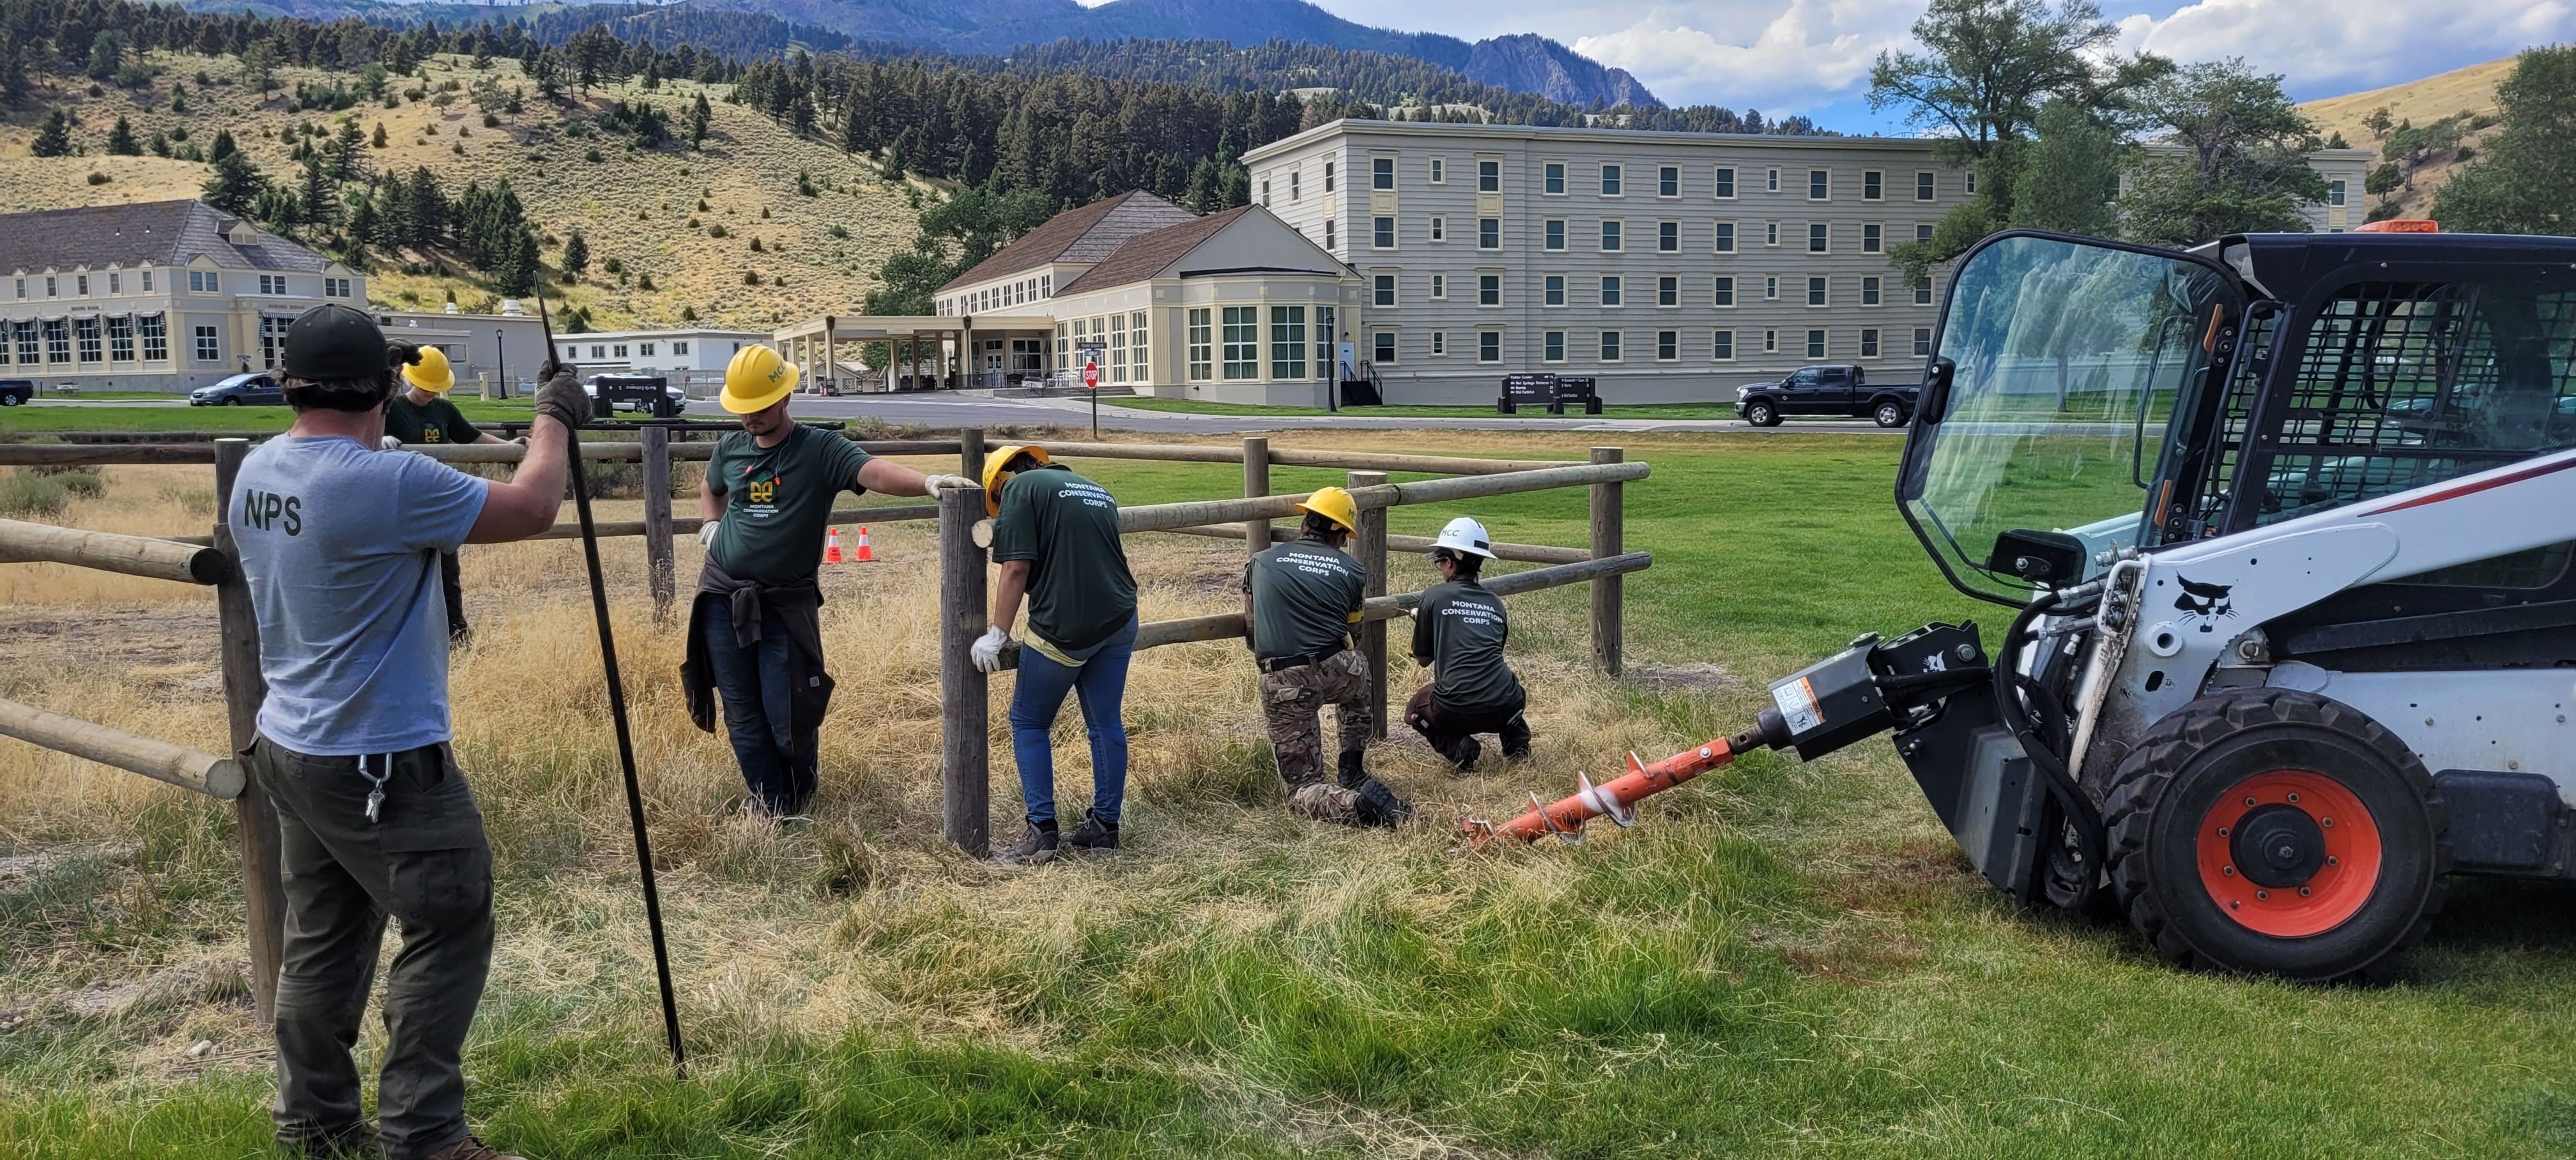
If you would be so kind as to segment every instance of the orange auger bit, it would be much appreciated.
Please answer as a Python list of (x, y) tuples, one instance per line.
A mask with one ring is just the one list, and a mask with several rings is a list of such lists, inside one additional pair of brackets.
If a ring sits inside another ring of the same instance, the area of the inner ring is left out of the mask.
[(1472, 818), (1461, 820), (1461, 831), (1477, 843), (1502, 835), (1530, 841), (1551, 833), (1570, 843), (1581, 842), (1584, 823), (1593, 818), (1605, 816), (1622, 828), (1635, 824), (1634, 802), (1688, 782), (1703, 773), (1731, 762), (1738, 754), (1761, 746), (1756, 733), (1748, 732), (1728, 738), (1720, 738), (1646, 766), (1633, 752), (1627, 755), (1627, 774), (1598, 787), (1578, 773), (1578, 791), (1550, 805), (1542, 805), (1534, 792), (1530, 797), (1531, 811), (1499, 825)]

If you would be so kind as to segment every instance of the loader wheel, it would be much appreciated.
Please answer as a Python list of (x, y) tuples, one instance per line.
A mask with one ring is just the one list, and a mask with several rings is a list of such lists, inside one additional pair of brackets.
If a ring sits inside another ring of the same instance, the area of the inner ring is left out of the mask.
[(2263, 688), (2203, 698), (2158, 721), (2121, 763), (2106, 801), (2107, 865), (2116, 900), (2161, 956), (2178, 965), (2314, 982), (2386, 976), (2400, 953), (2420, 939), (2442, 905), (2451, 857), (2444, 804), (2422, 764), (2396, 737), (2356, 709), (2310, 692)]

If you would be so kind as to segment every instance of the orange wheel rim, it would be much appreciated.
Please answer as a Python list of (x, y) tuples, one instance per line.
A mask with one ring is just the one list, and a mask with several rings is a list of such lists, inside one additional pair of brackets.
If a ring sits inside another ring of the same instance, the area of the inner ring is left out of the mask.
[(2195, 841), (2200, 881), (2219, 910), (2244, 928), (2273, 937), (2303, 937), (2325, 933), (2347, 922), (2365, 906), (2377, 885), (2384, 849), (2374, 816), (2351, 790), (2332, 776), (2304, 770), (2276, 770), (2247, 776), (2230, 786), (2201, 818)]

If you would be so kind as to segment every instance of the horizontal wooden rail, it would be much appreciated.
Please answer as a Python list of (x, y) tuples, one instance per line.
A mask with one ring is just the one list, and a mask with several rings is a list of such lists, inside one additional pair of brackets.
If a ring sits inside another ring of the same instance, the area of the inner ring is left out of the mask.
[(51, 562), (184, 583), (213, 584), (226, 578), (231, 567), (225, 555), (214, 548), (157, 538), (81, 530), (13, 520), (0, 520), (0, 563)]
[[(1591, 553), (1584, 549), (1513, 543), (1496, 542), (1488, 545), (1498, 559), (1515, 562), (1554, 564), (1578, 563), (1592, 559)], [(1252, 524), (1166, 529), (1169, 534), (1240, 540), (1246, 539), (1246, 528)], [(1430, 537), (1389, 534), (1387, 538), (1388, 547), (1395, 551), (1414, 552), (1430, 551), (1437, 542)], [(1269, 537), (1272, 544), (1296, 538), (1297, 531), (1285, 528), (1271, 528)]]
[(19, 702), (0, 700), (0, 734), (111, 766), (224, 800), (240, 797), (245, 785), (245, 773), (234, 758), (215, 756), (151, 738), (84, 721)]
[[(936, 519), (936, 506), (916, 505), (837, 509), (830, 513), (830, 521), (837, 525), (890, 523)], [(634, 537), (646, 534), (643, 521), (598, 521), (593, 525), (598, 538)], [(577, 522), (565, 521), (529, 539), (536, 540), (578, 539), (580, 534)], [(675, 518), (671, 522), (674, 534), (694, 534), (704, 521), (699, 517)], [(169, 543), (204, 546), (212, 543), (209, 536), (167, 537)]]
[(17, 443), (0, 444), (0, 466), (74, 466), (210, 464), (214, 461), (214, 445), (209, 442), (168, 444), (130, 444)]
[[(1271, 447), (1267, 457), (1271, 465), (1411, 472), (1456, 475), (1487, 475), (1567, 465), (1562, 461), (1521, 461)], [(1071, 458), (1103, 458), (1179, 462), (1242, 463), (1245, 457), (1241, 447), (1157, 444), (1041, 442), (1051, 456)]]
[[(1640, 552), (1491, 576), (1480, 581), (1488, 591), (1504, 596), (1593, 581), (1604, 577), (1646, 570), (1652, 564), (1651, 554)], [(1151, 622), (1140, 626), (1135, 648), (1139, 650), (1177, 644), (1248, 637), (1248, 630), (1241, 612), (1224, 613)], [(1420, 602), (1423, 592), (1417, 591), (1368, 599), (1363, 606), (1363, 621), (1384, 620), (1407, 614)], [(1019, 646), (1016, 641), (1002, 652), (1002, 668), (1017, 668)]]
[[(1647, 461), (1596, 464), (1575, 464), (1481, 476), (1468, 476), (1361, 487), (1349, 492), (1362, 510), (1457, 500), (1646, 478), (1651, 469)], [(1121, 508), (1119, 514), (1120, 532), (1126, 534), (1292, 516), (1309, 493), (1186, 502)], [(977, 523), (973, 533), (978, 544), (990, 546), (990, 519)]]
[[(0, 466), (99, 466), (212, 464), (215, 456), (212, 442), (114, 444), (34, 443), (0, 444)], [(495, 444), (414, 444), (404, 448), (450, 464), (516, 463), (525, 452), (517, 443)], [(857, 445), (873, 455), (957, 455), (960, 446), (953, 440), (860, 440)], [(635, 442), (584, 442), (582, 450), (585, 461), (630, 462), (641, 459), (641, 445)], [(707, 461), (716, 445), (714, 441), (675, 441), (669, 445), (675, 461)]]

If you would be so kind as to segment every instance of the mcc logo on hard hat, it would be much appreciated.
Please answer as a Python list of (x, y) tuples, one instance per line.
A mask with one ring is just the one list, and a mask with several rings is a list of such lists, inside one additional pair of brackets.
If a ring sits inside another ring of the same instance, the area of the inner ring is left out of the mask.
[(719, 400), (724, 410), (736, 414), (751, 414), (768, 409), (787, 397), (800, 378), (797, 368), (783, 359), (774, 348), (763, 345), (745, 346), (734, 355), (727, 368)]

